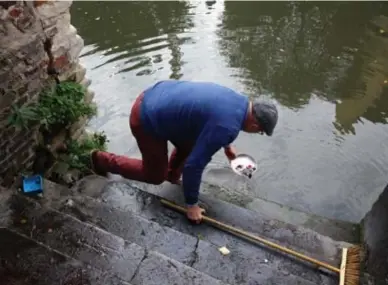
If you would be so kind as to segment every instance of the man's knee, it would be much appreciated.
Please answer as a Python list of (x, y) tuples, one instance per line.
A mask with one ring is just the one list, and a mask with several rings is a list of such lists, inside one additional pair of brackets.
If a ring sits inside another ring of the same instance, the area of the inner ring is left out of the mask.
[(158, 185), (162, 184), (166, 179), (166, 177), (167, 173), (163, 173), (164, 172), (160, 173), (154, 173), (151, 175), (150, 175), (148, 180), (149, 184)]

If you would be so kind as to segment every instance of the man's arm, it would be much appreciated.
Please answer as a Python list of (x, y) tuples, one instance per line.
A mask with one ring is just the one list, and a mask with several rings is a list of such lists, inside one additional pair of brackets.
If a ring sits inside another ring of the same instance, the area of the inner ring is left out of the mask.
[(211, 160), (212, 156), (220, 149), (230, 144), (234, 139), (234, 137), (230, 130), (221, 126), (215, 125), (217, 126), (210, 126), (205, 128), (197, 140), (196, 144), (186, 162), (183, 171), (183, 185), (186, 202), (188, 206), (196, 205), (198, 201), (199, 191), (203, 170)]

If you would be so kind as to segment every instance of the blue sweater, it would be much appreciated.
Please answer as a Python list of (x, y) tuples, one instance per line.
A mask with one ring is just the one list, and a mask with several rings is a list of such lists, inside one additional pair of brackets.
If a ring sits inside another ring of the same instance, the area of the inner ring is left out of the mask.
[(195, 146), (186, 161), (183, 171), (183, 185), (186, 203), (192, 205), (198, 202), (199, 191), (203, 170), (210, 161), (213, 155), (220, 149), (232, 143), (237, 137), (246, 117), (249, 104), (248, 98), (228, 88), (210, 82), (195, 82), (172, 80), (159, 82), (145, 91), (142, 105), (141, 116), (142, 124), (147, 132), (159, 138), (171, 141), (175, 145), (186, 142), (195, 142)]

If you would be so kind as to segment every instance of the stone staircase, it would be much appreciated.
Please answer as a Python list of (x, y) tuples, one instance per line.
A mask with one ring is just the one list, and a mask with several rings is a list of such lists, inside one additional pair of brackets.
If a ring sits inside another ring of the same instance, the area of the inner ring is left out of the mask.
[[(110, 181), (101, 177), (91, 176), (82, 179), (72, 190), (45, 180), (44, 198), (25, 196), (16, 192), (0, 190), (0, 283), (7, 285), (37, 284), (42, 285), (54, 284), (69, 285), (88, 284), (92, 285), (119, 284), (146, 285), (217, 284), (266, 285), (285, 284), (289, 285), (338, 284), (338, 277), (275, 251), (248, 242), (204, 224), (191, 226), (184, 216), (162, 206), (157, 196), (138, 189), (129, 182), (121, 181)], [(309, 229), (262, 217), (255, 212), (219, 200), (216, 205), (206, 200), (209, 206), (208, 215), (221, 221), (235, 226), (336, 266), (340, 264), (340, 248), (349, 244), (337, 241)], [(218, 249), (224, 245), (230, 250), (230, 254), (223, 256)]]

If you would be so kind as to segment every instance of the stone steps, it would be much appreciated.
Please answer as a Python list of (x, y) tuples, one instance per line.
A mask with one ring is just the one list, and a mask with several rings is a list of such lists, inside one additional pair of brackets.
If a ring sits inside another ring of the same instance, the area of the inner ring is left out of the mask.
[[(244, 280), (245, 277), (250, 278), (250, 274), (255, 271), (261, 272), (260, 277), (283, 279), (292, 272), (301, 273), (307, 281), (315, 281), (319, 284), (331, 284), (331, 279), (311, 271), (306, 271), (303, 266), (289, 259), (278, 256), (220, 232), (211, 236), (202, 231), (187, 233), (175, 230), (166, 224), (160, 224), (152, 217), (152, 221), (128, 211), (124, 211), (89, 197), (72, 197), (72, 207), (61, 207), (60, 210), (99, 227), (124, 239), (161, 253), (173, 259), (223, 281), (232, 284), (250, 284), (251, 280)], [(223, 257), (217, 249), (225, 244), (234, 254), (229, 257)], [(311, 282), (303, 282), (295, 274), (286, 279), (289, 284), (308, 284)], [(251, 279), (258, 279), (257, 275)], [(216, 230), (209, 228), (210, 232)]]
[[(133, 188), (130, 184), (116, 181), (108, 181), (104, 178), (98, 177), (89, 177), (84, 179), (70, 191), (66, 189), (59, 190), (57, 185), (45, 187), (45, 199), (40, 201), (45, 205), (74, 216), (81, 220), (95, 225), (117, 236), (145, 247), (150, 248), (184, 264), (189, 265), (207, 274), (230, 284), (249, 284), (255, 280), (275, 278), (283, 279), (288, 285), (291, 281), (286, 275), (297, 277), (296, 282), (307, 282), (315, 284), (337, 284), (337, 276), (314, 270), (311, 266), (302, 263), (282, 254), (248, 243), (231, 235), (222, 232), (206, 225), (195, 226), (189, 225), (183, 215), (174, 212), (161, 206), (159, 198), (153, 195)], [(222, 207), (210, 208), (210, 216), (256, 234), (332, 264), (337, 267), (340, 261), (339, 248), (350, 244), (335, 241), (310, 230), (290, 225), (274, 220), (267, 220), (257, 217), (257, 213), (226, 203)], [(231, 250), (231, 254), (226, 258), (218, 253), (218, 248), (225, 245)], [(256, 276), (250, 276), (258, 269), (261, 273)], [(192, 261), (193, 254), (196, 260)]]
[(220, 281), (155, 251), (125, 240), (65, 214), (51, 209), (42, 207), (37, 203), (19, 195), (12, 195), (7, 198), (3, 195), (2, 200), (9, 208), (8, 215), (2, 215), (2, 227), (0, 231), (0, 241), (1, 245), (0, 256), (1, 261), (0, 274), (1, 280), (10, 280), (8, 284), (37, 284), (41, 285), (62, 284), (80, 285), (87, 284), (157, 285), (166, 284), (184, 284), (195, 285), (199, 284), (220, 285), (227, 284)]
[[(336, 241), (326, 236), (306, 228), (285, 223), (277, 220), (262, 216), (253, 211), (239, 207), (229, 203), (221, 201), (216, 201), (209, 199), (202, 199), (209, 207), (207, 215), (218, 220), (269, 239), (283, 245), (336, 265), (340, 254), (338, 249), (350, 245), (349, 243)], [(197, 234), (213, 236), (217, 233), (224, 236), (225, 234), (205, 225), (195, 226), (190, 226), (184, 216), (163, 207), (159, 201), (159, 197), (143, 191), (134, 188), (132, 183), (127, 183), (124, 181), (108, 181), (104, 178), (91, 176), (84, 179), (71, 190), (72, 196), (83, 197), (91, 197), (113, 208), (143, 216), (147, 219), (175, 229), (180, 232), (196, 236)], [(183, 196), (181, 192), (176, 192), (166, 198), (174, 201), (179, 204), (183, 203)], [(48, 200), (52, 203), (62, 200), (64, 198), (52, 197)]]
[[(44, 198), (28, 198), (18, 194), (2, 194), (0, 212), (0, 225), (19, 239), (28, 239), (30, 243), (35, 242), (37, 246), (61, 255), (76, 264), (86, 264), (90, 276), (99, 276), (100, 272), (109, 273), (107, 284), (142, 284), (146, 285), (159, 284), (260, 284), (299, 284), (304, 285), (323, 284), (338, 284), (337, 276), (323, 271), (318, 271), (312, 267), (283, 254), (252, 244), (204, 224), (197, 226), (190, 225), (184, 216), (165, 208), (161, 205), (158, 197), (134, 188), (130, 184), (116, 181), (108, 181), (104, 178), (92, 176), (80, 181), (72, 190), (46, 181)], [(209, 215), (220, 220), (269, 239), (337, 266), (339, 262), (339, 248), (345, 245), (307, 229), (290, 225), (274, 220), (259, 219), (255, 212), (226, 203), (222, 207), (210, 205)], [(232, 252), (224, 257), (217, 249), (224, 245)], [(5, 259), (9, 257), (0, 252), (0, 258)], [(75, 265), (75, 271), (86, 266)], [(98, 280), (89, 284), (100, 284)]]
[[(212, 204), (222, 204), (224, 201), (256, 212), (259, 217), (270, 219), (275, 219), (285, 223), (310, 229), (316, 232), (332, 238), (332, 239), (344, 241), (352, 243), (356, 243), (360, 242), (360, 228), (358, 224), (340, 220), (336, 220), (316, 215), (312, 213), (306, 212), (273, 202), (252, 196), (253, 190), (247, 191), (240, 191), (235, 189), (247, 188), (240, 177), (236, 177), (237, 180), (233, 184), (230, 189), (226, 187), (217, 185), (217, 181), (213, 178), (208, 182), (201, 182), (201, 198), (211, 201)], [(146, 183), (127, 181), (133, 186), (149, 193), (170, 199), (174, 199), (174, 192), (181, 191), (180, 186), (172, 185), (167, 182), (159, 186), (144, 184)], [(111, 176), (115, 179), (122, 182), (124, 179), (118, 176)], [(217, 178), (217, 175), (212, 176)]]
[(93, 268), (86, 268), (82, 262), (73, 259), (55, 251), (44, 245), (38, 243), (27, 236), (23, 236), (6, 228), (0, 228), (0, 277), (2, 284), (10, 284), (27, 285), (34, 284), (45, 285), (64, 284), (81, 285), (85, 284), (102, 285), (131, 285), (130, 283), (120, 280), (116, 277), (100, 270)]
[[(110, 272), (109, 276), (104, 276), (105, 281), (127, 284), (174, 284), (229, 284), (217, 280), (208, 275), (216, 276), (224, 281), (232, 281), (232, 284), (252, 284), (253, 280), (259, 284), (278, 284), (287, 280), (287, 284), (300, 284), (305, 285), (316, 284), (282, 271), (277, 272), (268, 265), (255, 263), (261, 261), (258, 256), (247, 263), (249, 253), (240, 251), (233, 262), (221, 256), (216, 247), (208, 243), (161, 226), (157, 224), (138, 217), (136, 230), (132, 233), (126, 235), (129, 241), (102, 230), (86, 222), (84, 215), (83, 222), (67, 214), (46, 207), (42, 207), (34, 201), (20, 195), (13, 195), (7, 198), (3, 194), (2, 199), (9, 208), (8, 215), (2, 215), (2, 224), (7, 226), (1, 230), (5, 241), (2, 245), (6, 245), (7, 241), (19, 257), (11, 263), (10, 267), (20, 273), (21, 262), (30, 263), (38, 262), (44, 268), (53, 263), (53, 255), (66, 261), (64, 278), (78, 270), (78, 278), (83, 280), (92, 273), (92, 278), (101, 278), (102, 272)], [(24, 244), (32, 244), (34, 252), (43, 258), (39, 261), (27, 260), (18, 253), (30, 247)], [(53, 284), (53, 280), (45, 280), (35, 267), (28, 273), (22, 270), (27, 275), (38, 275), (39, 284)], [(2, 251), (0, 257), (8, 262), (10, 255)], [(66, 207), (70, 212), (77, 207), (77, 201), (70, 207)], [(14, 239), (20, 240), (20, 245), (11, 245)], [(245, 282), (246, 273), (250, 277), (249, 283)], [(232, 265), (239, 261), (239, 269)], [(196, 280), (191, 283), (185, 279)], [(228, 272), (234, 268), (232, 275)], [(79, 201), (79, 196), (73, 198)], [(153, 272), (151, 278), (148, 272)], [(232, 280), (238, 277), (242, 280)], [(81, 269), (87, 267), (86, 271)]]

